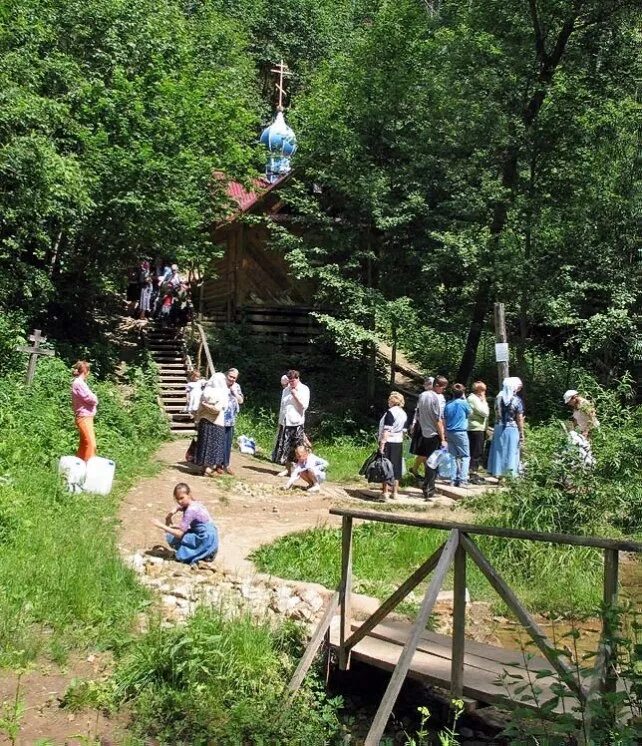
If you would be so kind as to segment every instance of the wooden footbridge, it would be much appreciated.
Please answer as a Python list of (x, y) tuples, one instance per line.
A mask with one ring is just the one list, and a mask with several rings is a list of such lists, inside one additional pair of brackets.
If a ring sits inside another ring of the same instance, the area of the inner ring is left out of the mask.
[[(586, 742), (590, 741), (590, 702), (619, 687), (615, 655), (608, 641), (615, 638), (613, 611), (617, 605), (619, 552), (642, 553), (642, 544), (630, 541), (534, 532), (427, 520), (413, 516), (331, 508), (330, 514), (342, 516), (342, 568), (340, 584), (330, 600), (290, 683), (292, 693), (299, 688), (324, 640), (336, 654), (340, 670), (348, 669), (352, 658), (393, 673), (365, 741), (365, 746), (376, 746), (380, 741), (404, 681), (408, 677), (444, 688), (455, 698), (467, 697), (483, 704), (535, 707), (553, 717), (562, 713), (582, 713)], [(555, 647), (473, 539), (473, 535), (480, 535), (600, 549), (604, 555), (602, 635), (593, 670), (586, 671)], [(351, 619), (352, 550), (353, 523), (356, 519), (447, 531), (445, 542), (391, 594), (372, 615), (362, 622), (356, 623)], [(466, 567), (468, 559), (472, 560), (521, 624), (541, 653), (538, 657), (472, 641), (466, 639)], [(452, 637), (437, 634), (425, 629), (450, 566), (454, 567), (453, 615)], [(414, 624), (386, 619), (399, 603), (433, 572)]]

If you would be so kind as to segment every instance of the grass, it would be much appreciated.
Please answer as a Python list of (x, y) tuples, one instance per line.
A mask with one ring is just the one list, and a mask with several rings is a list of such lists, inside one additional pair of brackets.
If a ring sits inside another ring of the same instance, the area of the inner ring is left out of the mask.
[(167, 628), (157, 624), (146, 634), (128, 646), (117, 664), (112, 678), (102, 686), (93, 682), (80, 682), (66, 694), (65, 703), (72, 710), (89, 706), (117, 709), (127, 706), (133, 715), (131, 731), (147, 743), (150, 737), (157, 743), (197, 746), (213, 743), (238, 744), (292, 744), (296, 746), (321, 746), (341, 743), (337, 708), (340, 701), (328, 699), (312, 672), (289, 705), (284, 708), (287, 684), (302, 650), (300, 629), (289, 621), (276, 628), (265, 620), (257, 620), (242, 612), (222, 615), (219, 609), (200, 608), (183, 626)]
[(60, 483), (56, 472), (58, 456), (75, 452), (77, 438), (69, 405), (69, 371), (60, 359), (41, 360), (34, 384), (28, 390), (18, 381), (4, 379), (0, 394), (0, 426), (4, 435), (0, 447), (0, 543), (0, 587), (0, 664), (16, 667), (43, 654), (62, 662), (71, 649), (91, 645), (102, 647), (118, 645), (130, 631), (132, 616), (146, 604), (147, 596), (129, 569), (122, 564), (117, 547), (117, 513), (119, 500), (135, 477), (150, 471), (148, 456), (167, 430), (155, 400), (154, 377), (133, 366), (128, 373), (127, 399), (115, 384), (91, 382), (101, 399), (96, 424), (99, 452), (117, 462), (115, 488), (110, 497), (68, 494)]
[[(535, 573), (528, 565), (514, 564), (512, 569), (502, 567), (501, 572), (522, 600), (532, 609), (552, 613), (589, 612), (598, 607), (600, 594), (591, 569), (601, 566), (599, 553), (592, 550), (559, 550), (540, 545)], [(384, 599), (445, 540), (446, 535), (443, 531), (365, 522), (355, 527), (353, 551), (353, 587), (355, 591)], [(317, 528), (289, 535), (257, 550), (252, 556), (259, 570), (281, 577), (320, 583), (329, 588), (337, 587), (340, 575), (340, 529)], [(478, 569), (469, 562), (467, 584), (473, 599), (500, 603), (498, 598)], [(477, 541), (486, 554), (494, 558), (502, 553), (507, 540), (484, 538)], [(415, 590), (413, 600), (418, 603), (425, 588), (425, 583)], [(452, 572), (447, 576), (444, 589), (452, 588)], [(528, 557), (526, 548), (516, 546), (515, 550)]]

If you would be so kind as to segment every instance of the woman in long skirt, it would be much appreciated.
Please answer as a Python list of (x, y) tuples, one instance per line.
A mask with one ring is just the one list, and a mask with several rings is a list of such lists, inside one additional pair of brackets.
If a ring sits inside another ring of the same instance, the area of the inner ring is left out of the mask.
[(210, 476), (223, 473), (223, 465), (225, 457), (225, 430), (224, 423), (225, 409), (228, 403), (228, 392), (224, 374), (216, 373), (212, 377), (204, 389), (196, 416), (197, 426), (197, 440), (194, 459), (195, 464), (202, 467), (203, 476)]
[(521, 398), (516, 395), (522, 388), (522, 380), (516, 377), (504, 378), (501, 392), (496, 396), (495, 411), (496, 418), (489, 458), (488, 470), (494, 477), (517, 476), (520, 470), (520, 449), (524, 439), (524, 407)]

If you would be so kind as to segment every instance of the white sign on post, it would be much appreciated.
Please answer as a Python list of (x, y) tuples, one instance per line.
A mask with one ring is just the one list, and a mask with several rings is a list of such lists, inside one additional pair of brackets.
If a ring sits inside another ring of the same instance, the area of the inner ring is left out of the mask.
[(508, 343), (495, 343), (495, 358), (497, 363), (504, 362), (509, 362), (509, 347)]

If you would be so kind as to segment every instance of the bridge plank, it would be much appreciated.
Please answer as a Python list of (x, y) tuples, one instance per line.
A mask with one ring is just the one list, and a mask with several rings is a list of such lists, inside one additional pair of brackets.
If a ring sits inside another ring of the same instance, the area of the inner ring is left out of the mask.
[[(509, 690), (513, 690), (527, 682), (524, 665), (511, 668), (492, 660), (466, 652), (464, 662), (463, 695), (487, 703), (505, 706), (515, 704), (520, 696), (515, 694), (511, 697), (499, 680), (501, 673), (505, 671), (515, 676), (522, 673), (523, 677), (509, 682)], [(415, 653), (408, 674), (409, 678), (437, 686), (446, 690), (450, 690), (451, 663), (450, 637), (436, 635), (438, 645), (423, 636)], [(391, 629), (389, 625), (381, 625), (381, 637), (370, 635), (357, 644), (352, 650), (353, 658), (390, 672), (396, 667), (410, 628), (406, 623), (404, 631), (399, 632), (401, 623), (396, 623), (397, 630)], [(559, 682), (555, 676), (541, 678), (535, 683), (542, 690), (539, 696), (540, 705), (554, 697), (551, 687)], [(572, 711), (579, 706), (576, 697), (570, 696), (553, 709), (554, 715)], [(336, 647), (338, 642), (336, 631), (331, 631), (330, 643)], [(520, 706), (535, 708), (534, 703), (519, 701)], [(545, 660), (541, 659), (546, 665), (546, 671), (551, 668)], [(491, 649), (489, 653), (496, 649), (492, 646), (485, 646)], [(395, 640), (385, 638), (396, 636)]]

